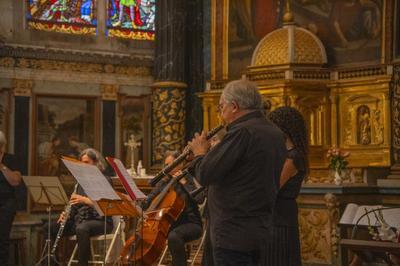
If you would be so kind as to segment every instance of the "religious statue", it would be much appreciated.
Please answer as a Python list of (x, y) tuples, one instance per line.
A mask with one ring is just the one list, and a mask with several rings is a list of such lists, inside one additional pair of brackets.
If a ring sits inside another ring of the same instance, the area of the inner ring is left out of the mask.
[(358, 123), (358, 143), (363, 145), (367, 145), (371, 143), (371, 132), (370, 115), (370, 111), (368, 107), (364, 105), (363, 105), (358, 108), (358, 113), (357, 117)]

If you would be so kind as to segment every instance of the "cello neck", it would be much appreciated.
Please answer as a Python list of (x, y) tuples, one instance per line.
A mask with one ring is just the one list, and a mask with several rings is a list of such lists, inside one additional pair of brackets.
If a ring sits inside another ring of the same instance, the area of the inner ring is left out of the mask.
[(156, 209), (163, 199), (168, 192), (171, 187), (175, 184), (182, 178), (188, 174), (188, 172), (189, 171), (185, 170), (179, 176), (173, 177), (171, 178), (167, 184), (156, 198), (151, 204), (147, 211), (148, 212), (154, 211)]

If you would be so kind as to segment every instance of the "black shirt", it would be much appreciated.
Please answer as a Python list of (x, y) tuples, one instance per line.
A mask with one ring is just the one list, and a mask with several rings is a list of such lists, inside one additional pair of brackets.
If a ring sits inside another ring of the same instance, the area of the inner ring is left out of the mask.
[(192, 163), (192, 168), (195, 172), (194, 176), (198, 177), (200, 184), (208, 187), (208, 207), (210, 218), (210, 236), (214, 246), (233, 250), (244, 251), (257, 250), (260, 246), (260, 241), (264, 241), (272, 220), (272, 213), (279, 187), (279, 178), (286, 156), (286, 149), (283, 133), (258, 111), (254, 111), (243, 116), (236, 120), (227, 127), (227, 133), (220, 143), (218, 144), (205, 155), (196, 157)]
[(292, 148), (294, 149), (288, 150), (288, 158), (293, 160), (293, 162), (298, 172), (285, 183), (283, 187), (279, 191), (275, 208), (274, 219), (274, 225), (285, 226), (289, 226), (298, 227), (298, 212), (296, 200), (297, 196), (299, 195), (300, 189), (306, 173), (306, 168), (304, 159), (296, 148)]
[[(0, 200), (3, 200), (16, 197), (15, 196), (15, 192), (14, 187), (9, 184), (7, 180), (2, 171), (0, 171)], [(2, 162), (6, 167), (13, 171), (17, 171), (16, 162), (15, 158), (12, 154), (5, 153), (3, 157)]]
[[(76, 204), (71, 206), (71, 211), (69, 219), (76, 225), (88, 220), (99, 220), (104, 221), (104, 216), (100, 216), (98, 212), (95, 209), (95, 208), (85, 204)], [(77, 188), (76, 194), (87, 197), (87, 195), (83, 189), (79, 184)], [(107, 219), (107, 223), (113, 224), (112, 223), (112, 217), (108, 215)], [(111, 178), (107, 176), (105, 176), (110, 183), (111, 185)]]

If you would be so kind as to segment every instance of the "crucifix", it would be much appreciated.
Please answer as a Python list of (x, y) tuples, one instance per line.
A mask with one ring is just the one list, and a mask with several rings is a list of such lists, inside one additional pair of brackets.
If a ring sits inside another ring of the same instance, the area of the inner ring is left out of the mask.
[(128, 142), (125, 142), (124, 145), (130, 148), (131, 156), (131, 167), (130, 172), (133, 177), (136, 177), (137, 175), (136, 170), (135, 172), (134, 159), (134, 153), (137, 148), (141, 145), (141, 143), (136, 141), (135, 138), (134, 134), (131, 134), (129, 139)]

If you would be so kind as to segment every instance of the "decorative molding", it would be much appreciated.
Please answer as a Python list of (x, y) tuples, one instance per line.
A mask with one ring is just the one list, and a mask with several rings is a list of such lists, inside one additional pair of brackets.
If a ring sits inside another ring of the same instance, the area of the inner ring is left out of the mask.
[(211, 80), (213, 81), (209, 81), (207, 85), (207, 89), (205, 90), (223, 90), (225, 86), (229, 81), (230, 80)]
[(331, 242), (331, 246), (333, 257), (337, 257), (338, 253), (338, 248), (340, 236), (338, 226), (340, 216), (339, 211), (339, 202), (337, 198), (334, 194), (330, 193), (327, 193), (324, 197), (326, 206), (327, 208), (329, 213), (330, 231)]
[(153, 41), (155, 40), (155, 36), (154, 32), (149, 32), (135, 31), (115, 29), (108, 29), (108, 36), (113, 37), (117, 37), (126, 39), (141, 40), (148, 40)]
[(394, 72), (392, 86), (392, 139), (394, 163), (397, 165), (400, 165), (400, 65), (396, 65), (394, 68)]
[(141, 66), (152, 67), (153, 65), (154, 56), (150, 54), (133, 54), (113, 52), (114, 53), (85, 50), (77, 50), (57, 48), (50, 48), (42, 46), (29, 46), (12, 44), (2, 45), (0, 43), (0, 57), (24, 58), (35, 59), (41, 59), (72, 62), (81, 62), (103, 64), (112, 64), (122, 66)]
[(357, 68), (345, 69), (337, 71), (338, 75), (337, 76), (339, 80), (353, 79), (357, 78), (361, 78), (375, 76), (385, 75), (389, 75), (391, 74), (390, 67), (389, 67), (385, 65), (375, 65), (377, 66), (373, 66), (361, 67)]
[(88, 63), (74, 62), (68, 62), (55, 60), (33, 59), (24, 58), (0, 57), (0, 67), (13, 68), (25, 68), (39, 70), (53, 70), (74, 72), (89, 73), (100, 73), (115, 74), (131, 76), (151, 76), (151, 68), (143, 66), (139, 67), (127, 66), (122, 66), (107, 64)]
[(102, 84), (101, 87), (101, 91), (102, 99), (105, 100), (117, 101), (118, 97), (119, 87), (118, 85), (104, 84)]
[(22, 96), (31, 97), (32, 93), (33, 86), (33, 82), (32, 80), (28, 80), (16, 79), (14, 80), (13, 81), (14, 95), (17, 96)]
[(91, 27), (85, 26), (87, 27), (77, 27), (73, 25), (61, 24), (57, 24), (43, 23), (31, 21), (29, 21), (27, 26), (31, 29), (33, 29), (50, 32), (68, 33), (76, 35), (95, 35), (96, 33), (96, 27)]
[(295, 70), (297, 71), (293, 71), (293, 75), (294, 79), (313, 80), (330, 80), (331, 78), (331, 74), (329, 70), (318, 70), (314, 71), (300, 70)]
[(153, 86), (151, 87), (156, 88), (178, 88), (182, 89), (187, 88), (187, 84), (183, 82), (175, 81), (157, 81), (151, 85)]
[(261, 72), (263, 73), (255, 72), (250, 72), (247, 74), (248, 78), (252, 81), (267, 80), (278, 80), (285, 79), (285, 71), (270, 71), (266, 72)]

